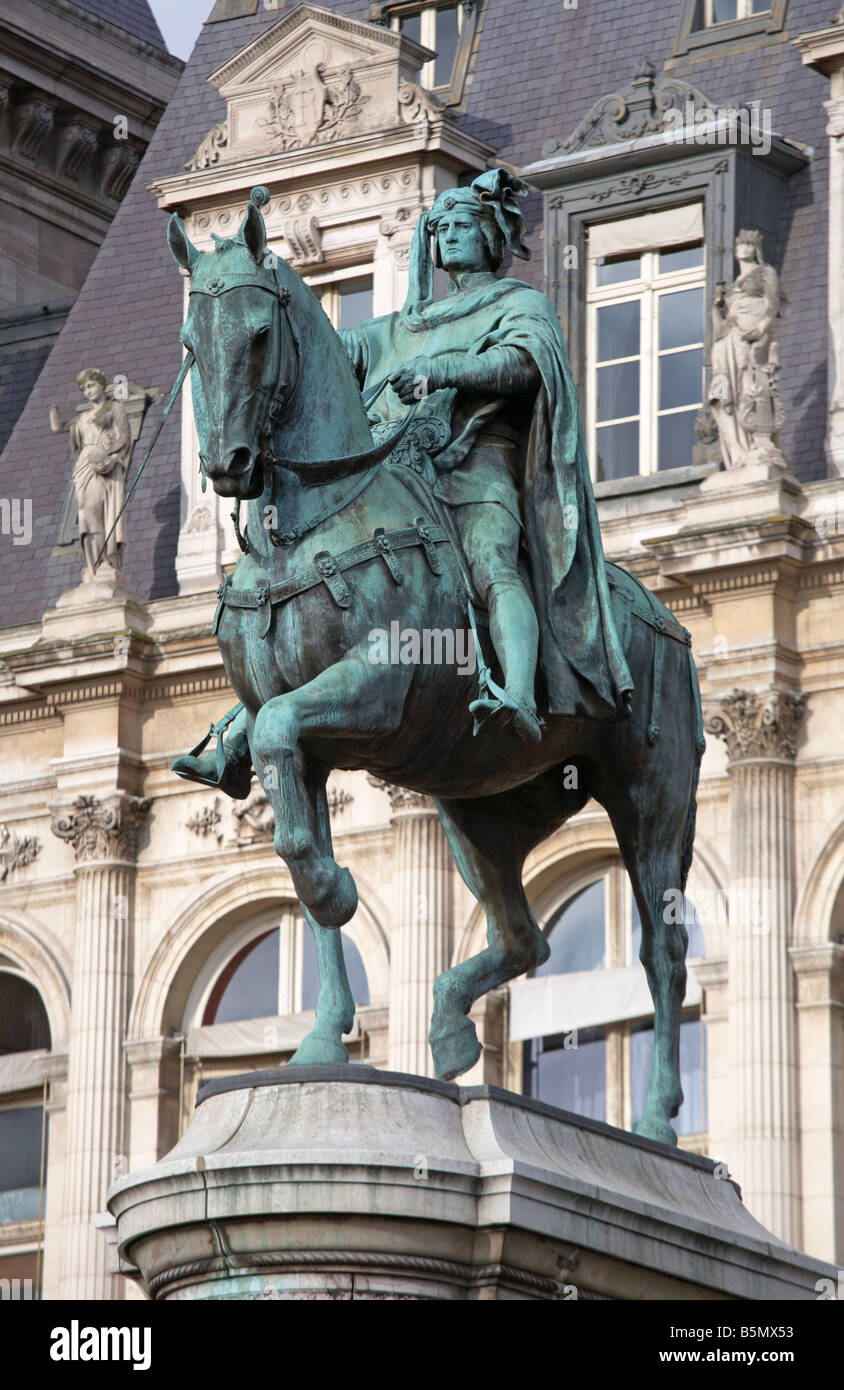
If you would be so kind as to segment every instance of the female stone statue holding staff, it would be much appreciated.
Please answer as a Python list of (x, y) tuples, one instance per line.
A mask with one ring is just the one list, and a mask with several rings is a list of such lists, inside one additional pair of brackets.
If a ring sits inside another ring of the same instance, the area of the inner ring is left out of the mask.
[[(124, 500), (125, 476), (132, 445), (128, 415), (123, 402), (106, 397), (106, 376), (98, 369), (86, 368), (77, 376), (77, 385), (91, 406), (64, 424), (55, 405), (50, 409), (50, 425), (54, 433), (69, 431), (71, 451), (77, 454), (73, 472), (73, 480), (78, 508), (79, 534), (85, 560), (83, 582), (93, 580), (99, 552), (118, 515)], [(125, 540), (125, 527), (122, 517), (108, 543), (105, 564), (118, 574), (122, 569), (122, 556)]]

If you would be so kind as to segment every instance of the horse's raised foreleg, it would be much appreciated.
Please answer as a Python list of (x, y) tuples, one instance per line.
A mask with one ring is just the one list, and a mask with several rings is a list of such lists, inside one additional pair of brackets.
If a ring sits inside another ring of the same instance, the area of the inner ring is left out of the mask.
[(321, 834), (313, 788), (309, 785), (311, 758), (307, 748), (308, 736), (319, 739), (389, 732), (400, 724), (404, 692), (398, 672), (406, 673), (408, 668), (373, 667), (365, 653), (342, 660), (300, 688), (269, 700), (256, 714), (250, 739), (254, 765), (275, 813), (275, 850), (287, 862), (298, 898), (321, 927), (339, 928), (351, 919), (357, 907), (357, 891), (349, 870), (337, 864), (331, 851), (330, 833)]
[(436, 803), (459, 872), (487, 913), (487, 948), (441, 974), (434, 984), (434, 1006), (429, 1039), (437, 1075), (449, 1080), (468, 1070), (478, 1059), (482, 1051), (473, 1022), (466, 1017), (474, 1001), (491, 989), (547, 960), (550, 948), (529, 907), (522, 884), (522, 868), (527, 854), (584, 804), (589, 794), (583, 789), (565, 789), (562, 770), (556, 767), (529, 783), (498, 795), (468, 800), (443, 800)]

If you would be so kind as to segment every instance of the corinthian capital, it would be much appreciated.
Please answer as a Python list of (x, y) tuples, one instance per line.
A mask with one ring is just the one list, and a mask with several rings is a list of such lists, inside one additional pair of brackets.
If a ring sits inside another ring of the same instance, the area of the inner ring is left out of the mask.
[(68, 806), (54, 808), (51, 827), (53, 833), (73, 846), (77, 863), (100, 860), (135, 860), (137, 852), (138, 832), (151, 804), (150, 799), (142, 799), (123, 793), (117, 793), (101, 801), (93, 796), (80, 795)]
[(434, 814), (435, 808), (432, 798), (426, 794), (420, 793), (389, 783), (374, 775), (369, 774), (367, 779), (370, 784), (386, 792), (390, 799), (391, 811), (394, 815), (399, 812), (413, 810), (427, 810)]
[(794, 759), (797, 745), (797, 727), (805, 712), (807, 695), (796, 695), (775, 689), (760, 693), (735, 689), (731, 694), (723, 698), (707, 712), (704, 722), (706, 731), (726, 741), (729, 762), (755, 758)]

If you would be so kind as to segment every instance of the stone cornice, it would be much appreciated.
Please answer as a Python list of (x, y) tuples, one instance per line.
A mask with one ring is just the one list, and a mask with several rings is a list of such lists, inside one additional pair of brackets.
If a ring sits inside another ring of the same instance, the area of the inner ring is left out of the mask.
[(53, 815), (51, 827), (53, 835), (72, 844), (78, 867), (98, 861), (134, 862), (137, 856), (137, 845), (139, 832), (151, 805), (151, 801), (119, 792), (101, 801), (93, 796), (79, 796), (68, 806), (57, 806), (52, 808)]
[(774, 689), (760, 693), (735, 688), (730, 695), (708, 701), (704, 719), (705, 730), (724, 741), (727, 747), (728, 761), (731, 769), (738, 764), (751, 761), (792, 761), (796, 758), (798, 726), (804, 715), (808, 696)]

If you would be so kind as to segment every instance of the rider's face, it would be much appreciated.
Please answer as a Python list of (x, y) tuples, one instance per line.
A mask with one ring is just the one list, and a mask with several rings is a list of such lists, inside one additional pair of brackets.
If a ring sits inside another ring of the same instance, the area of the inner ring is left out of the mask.
[(479, 222), (472, 214), (460, 209), (455, 209), (445, 213), (439, 222), (437, 229), (437, 240), (441, 264), (446, 271), (478, 271), (490, 269), (488, 250)]

